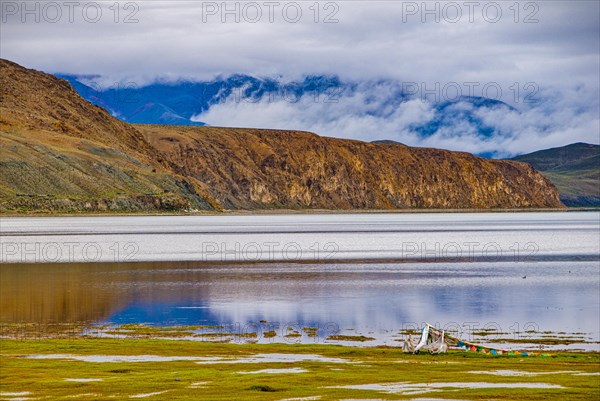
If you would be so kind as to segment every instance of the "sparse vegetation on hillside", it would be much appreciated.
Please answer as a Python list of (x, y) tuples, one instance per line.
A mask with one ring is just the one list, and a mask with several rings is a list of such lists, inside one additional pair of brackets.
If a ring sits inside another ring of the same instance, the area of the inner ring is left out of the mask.
[(563, 203), (568, 206), (600, 206), (600, 146), (586, 143), (576, 143), (562, 147), (549, 149), (515, 157), (513, 160), (527, 162), (551, 180), (558, 189)]
[(556, 190), (548, 180), (526, 164), (510, 161), (486, 160), (466, 153), (327, 138), (305, 132), (226, 128), (129, 125), (113, 117), (105, 110), (89, 103), (79, 96), (68, 82), (40, 72), (26, 69), (6, 60), (0, 60), (0, 113), (0, 164), (2, 171), (0, 182), (0, 211), (160, 211), (243, 209), (289, 209), (518, 208), (561, 207)]

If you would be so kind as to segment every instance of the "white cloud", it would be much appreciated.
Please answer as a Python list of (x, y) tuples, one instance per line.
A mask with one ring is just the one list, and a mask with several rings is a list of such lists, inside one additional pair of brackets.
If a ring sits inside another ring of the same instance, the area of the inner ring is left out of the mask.
[[(23, 2), (2, 1), (1, 56), (27, 66), (51, 72), (103, 75), (105, 82), (134, 81), (140, 86), (159, 79), (175, 80), (182, 79), (204, 80), (236, 73), (264, 76), (284, 76), (288, 81), (309, 74), (336, 74), (346, 81), (369, 82), (380, 79), (414, 82), (428, 89), (455, 83), (464, 88), (466, 83), (477, 82), (479, 92), (485, 85), (496, 84), (502, 91), (500, 99), (516, 106), (523, 114), (484, 114), (491, 124), (511, 133), (501, 142), (486, 143), (468, 136), (468, 126), (456, 125), (460, 133), (445, 132), (427, 140), (423, 144), (475, 150), (495, 147), (505, 152), (520, 151), (580, 140), (599, 142), (598, 93), (600, 89), (600, 3), (596, 1), (553, 1), (519, 2), (517, 23), (514, 2), (477, 2), (472, 23), (465, 2), (456, 2), (462, 13), (460, 20), (453, 24), (454, 10), (445, 8), (450, 2), (426, 2), (427, 9), (439, 8), (441, 19), (438, 24), (432, 15), (423, 15), (423, 1), (323, 1), (319, 3), (318, 23), (314, 22), (314, 2), (299, 2), (303, 17), (296, 23), (289, 22), (293, 9), (284, 17), (282, 10), (293, 2), (281, 1), (273, 14), (274, 22), (269, 22), (268, 8), (258, 0), (263, 19), (255, 23), (247, 22), (253, 14), (242, 15), (238, 24), (230, 13), (223, 24), (222, 2), (156, 1), (117, 2), (121, 9), (115, 24), (114, 1), (102, 1), (102, 18), (94, 24), (83, 19), (83, 1), (74, 13), (74, 23), (69, 22), (64, 5), (62, 18), (51, 24), (43, 11), (44, 2), (26, 1), (30, 9), (35, 2), (40, 4), (40, 23), (34, 21), (35, 15), (26, 15), (26, 23), (22, 22)], [(365, 114), (364, 94), (341, 100), (337, 105), (310, 104), (305, 100), (295, 104), (229, 104), (216, 107), (201, 117), (215, 124), (309, 129), (325, 135), (366, 139), (388, 138), (410, 142), (415, 136), (405, 129), (414, 120), (430, 118), (431, 105), (406, 103), (386, 117)], [(523, 100), (526, 85), (533, 82), (547, 102), (534, 107), (515, 101), (515, 82), (520, 90), (516, 100)], [(497, 23), (490, 22), (495, 16), (495, 3), (501, 6), (502, 16)], [(138, 23), (124, 23), (124, 19), (133, 11)], [(205, 13), (212, 4), (220, 8), (214, 16)], [(324, 23), (324, 18), (333, 12), (337, 23)], [(8, 2), (20, 7), (14, 16), (7, 7)], [(252, 2), (238, 2), (240, 12)], [(418, 8), (415, 14), (407, 13), (413, 5)], [(123, 9), (130, 2), (139, 8)], [(525, 23), (527, 17), (538, 22)]]
[[(2, 56), (44, 70), (77, 73), (96, 73), (121, 77), (125, 75), (153, 77), (159, 76), (208, 78), (218, 74), (243, 73), (258, 75), (283, 74), (287, 76), (328, 73), (338, 74), (345, 78), (361, 79), (383, 77), (432, 82), (494, 81), (509, 82), (541, 79), (545, 81), (574, 80), (568, 73), (576, 71), (583, 80), (597, 79), (599, 6), (597, 2), (581, 1), (532, 2), (540, 8), (534, 13), (539, 23), (526, 23), (522, 21), (532, 10), (520, 10), (520, 23), (514, 23), (514, 12), (509, 7), (514, 4), (502, 3), (502, 17), (498, 23), (485, 22), (483, 8), (488, 2), (480, 2), (474, 13), (474, 23), (469, 22), (468, 9), (461, 6), (463, 17), (456, 23), (450, 23), (450, 11), (437, 24), (430, 15), (425, 23), (421, 22), (422, 14), (406, 15), (407, 1), (354, 1), (320, 2), (319, 24), (314, 22), (314, 2), (281, 2), (274, 12), (274, 23), (268, 21), (268, 7), (261, 6), (263, 19), (251, 24), (240, 11), (241, 22), (235, 23), (233, 15), (223, 15), (222, 2), (141, 1), (133, 2), (139, 9), (122, 9), (126, 3), (119, 3), (118, 23), (114, 22), (113, 2), (103, 1), (102, 18), (97, 23), (86, 22), (82, 6), (74, 8), (74, 23), (69, 23), (66, 7), (57, 23), (44, 22), (49, 16), (40, 9), (40, 23), (34, 23), (35, 15), (3, 15), (6, 20), (2, 27)], [(284, 6), (300, 3), (303, 17), (296, 23), (287, 22), (283, 15)], [(203, 17), (211, 4), (219, 6), (218, 14)], [(124, 19), (133, 11), (138, 23), (124, 23)], [(323, 23), (324, 18), (333, 12), (337, 23)], [(427, 7), (440, 6), (441, 2), (430, 2)], [(240, 10), (250, 2), (237, 2)], [(326, 4), (337, 4), (337, 8), (326, 8)], [(422, 10), (421, 2), (413, 2)]]
[[(259, 101), (243, 101), (233, 95), (224, 101), (197, 115), (192, 119), (217, 126), (293, 129), (311, 131), (326, 136), (350, 138), (368, 141), (388, 139), (414, 146), (436, 147), (481, 154), (487, 153), (505, 157), (549, 147), (560, 146), (580, 141), (595, 143), (599, 142), (600, 119), (590, 93), (581, 90), (579, 99), (571, 100), (562, 98), (556, 99), (552, 95), (542, 94), (546, 102), (533, 106), (521, 105), (521, 109), (502, 107), (474, 107), (471, 103), (458, 102), (449, 106), (444, 110), (445, 122), (432, 136), (424, 137), (415, 132), (414, 127), (434, 121), (436, 117), (435, 103), (419, 98), (394, 103), (389, 101), (398, 93), (391, 82), (380, 84), (367, 82), (357, 85), (355, 90), (339, 97), (336, 102), (315, 101), (313, 95), (305, 95), (295, 102), (265, 96)], [(477, 124), (465, 118), (465, 113), (472, 115), (493, 131), (492, 137), (481, 136)], [(592, 101), (588, 105), (586, 99)]]
[(322, 135), (367, 140), (389, 139), (413, 143), (417, 136), (408, 129), (411, 125), (425, 123), (433, 118), (434, 112), (431, 104), (418, 99), (410, 100), (397, 104), (386, 104), (398, 92), (388, 84), (369, 83), (360, 84), (355, 91), (349, 92), (338, 97), (323, 95), (316, 98), (312, 94), (305, 95), (295, 101), (286, 100), (282, 97), (272, 99), (266, 96), (258, 102), (253, 102), (236, 99), (234, 95), (222, 103), (212, 106), (209, 110), (194, 117), (193, 120), (206, 122), (211, 125), (241, 127), (295, 129), (316, 132)]

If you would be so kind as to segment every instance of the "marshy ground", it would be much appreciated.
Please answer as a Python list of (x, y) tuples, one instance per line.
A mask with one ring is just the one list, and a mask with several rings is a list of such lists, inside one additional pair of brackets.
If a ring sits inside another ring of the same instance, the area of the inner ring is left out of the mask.
[(64, 399), (89, 400), (117, 399), (182, 400), (331, 400), (370, 399), (400, 400), (409, 399), (486, 400), (501, 399), (524, 400), (591, 400), (600, 397), (600, 353), (555, 353), (548, 356), (495, 356), (457, 351), (442, 355), (418, 354), (403, 354), (399, 348), (383, 347), (360, 347), (319, 344), (284, 344), (218, 343), (202, 341), (132, 338), (44, 338), (40, 339), (3, 339), (0, 343), (0, 400)]

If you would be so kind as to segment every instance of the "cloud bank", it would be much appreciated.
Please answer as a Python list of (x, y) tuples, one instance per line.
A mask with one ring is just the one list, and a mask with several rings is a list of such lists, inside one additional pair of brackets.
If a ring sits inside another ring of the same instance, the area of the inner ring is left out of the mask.
[[(600, 121), (597, 111), (588, 107), (592, 93), (581, 93), (577, 99), (553, 99), (550, 94), (542, 96), (547, 100), (542, 103), (520, 109), (512, 108), (506, 105), (476, 106), (469, 102), (457, 100), (440, 111), (438, 102), (417, 97), (396, 102), (395, 91), (390, 91), (390, 82), (380, 85), (369, 83), (358, 84), (356, 89), (331, 99), (322, 95), (318, 100), (311, 93), (289, 100), (264, 96), (259, 100), (245, 100), (233, 95), (224, 101), (195, 116), (193, 120), (217, 126), (292, 129), (311, 131), (327, 136), (349, 138), (367, 141), (382, 140), (393, 140), (413, 146), (438, 147), (500, 157), (506, 157), (540, 149), (540, 144), (546, 147), (561, 146), (578, 141), (597, 143)], [(424, 135), (419, 129), (433, 125), (438, 127), (431, 135)], [(490, 131), (489, 135), (482, 135), (483, 128)]]
[[(212, 124), (308, 129), (325, 135), (363, 139), (392, 139), (416, 145), (456, 148), (477, 152), (499, 150), (507, 154), (580, 141), (600, 143), (598, 94), (600, 90), (600, 3), (595, 1), (447, 2), (376, 1), (266, 2), (145, 1), (125, 2), (78, 2), (70, 9), (64, 2), (2, 1), (1, 57), (44, 71), (77, 74), (101, 74), (106, 84), (127, 80), (143, 85), (158, 81), (205, 80), (237, 73), (294, 80), (310, 74), (338, 75), (341, 79), (356, 82), (392, 81), (416, 83), (418, 97), (446, 97), (454, 88), (474, 89), (473, 95), (492, 97), (508, 103), (518, 110), (482, 110), (480, 116), (497, 132), (493, 139), (476, 137), (467, 121), (458, 121), (455, 128), (421, 139), (409, 128), (434, 116), (435, 99), (405, 102), (386, 114), (369, 113), (370, 107), (385, 98), (366, 87), (335, 104), (315, 103), (303, 98), (298, 103), (261, 101), (249, 104), (228, 102), (215, 106), (199, 117)], [(534, 95), (536, 102), (525, 102)]]

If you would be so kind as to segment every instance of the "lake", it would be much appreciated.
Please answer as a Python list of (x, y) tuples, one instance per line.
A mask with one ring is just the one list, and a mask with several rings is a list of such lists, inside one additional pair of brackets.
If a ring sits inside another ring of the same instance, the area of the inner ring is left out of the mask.
[[(41, 217), (1, 219), (0, 321), (4, 326), (16, 323), (60, 324), (77, 323), (92, 327), (142, 323), (157, 326), (197, 326), (196, 333), (215, 332), (231, 339), (235, 333), (258, 332), (253, 341), (326, 342), (329, 335), (366, 336), (365, 345), (383, 344), (396, 345), (409, 332), (428, 322), (485, 343), (507, 343), (513, 349), (542, 336), (564, 339), (545, 348), (599, 350), (600, 334), (600, 212), (541, 212), (537, 213), (403, 213), (183, 216)], [(265, 338), (261, 334), (274, 330), (276, 337)], [(308, 336), (306, 328), (315, 328), (318, 335)]]

